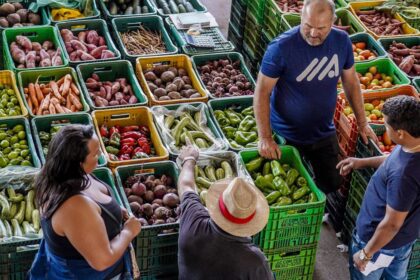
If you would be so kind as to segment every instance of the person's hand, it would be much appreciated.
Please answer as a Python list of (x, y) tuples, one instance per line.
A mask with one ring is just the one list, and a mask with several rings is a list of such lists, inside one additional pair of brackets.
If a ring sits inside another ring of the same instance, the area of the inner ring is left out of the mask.
[(360, 254), (360, 250), (353, 255), (353, 259), (354, 265), (358, 270), (362, 272), (363, 271), (365, 270), (366, 266), (369, 261), (362, 261), (359, 256)]
[(125, 221), (129, 219), (129, 215), (127, 209), (121, 206), (121, 208), (120, 206), (122, 214), (123, 220), (124, 221)]
[(363, 141), (367, 146), (368, 142), (368, 138), (372, 139), (376, 144), (379, 144), (379, 140), (378, 140), (377, 136), (371, 127), (366, 123), (366, 124), (358, 126), (359, 133), (362, 138)]
[(266, 137), (268, 138), (260, 138), (258, 145), (259, 154), (263, 157), (269, 159), (280, 159), (281, 157), (281, 151), (278, 145), (271, 137)]
[(132, 234), (133, 237), (137, 236), (140, 233), (141, 229), (141, 224), (140, 220), (135, 217), (134, 215), (130, 215), (127, 220), (124, 224), (124, 229), (128, 231)]
[(193, 145), (192, 144), (189, 140), (190, 139), (186, 138), (186, 146), (183, 146), (180, 152), (179, 157), (181, 161), (185, 159), (187, 157), (193, 157), (197, 162), (199, 155), (199, 149)]
[(340, 170), (340, 175), (345, 176), (349, 174), (353, 169), (359, 169), (360, 167), (360, 159), (352, 157), (350, 157), (341, 161), (337, 164), (336, 168)]

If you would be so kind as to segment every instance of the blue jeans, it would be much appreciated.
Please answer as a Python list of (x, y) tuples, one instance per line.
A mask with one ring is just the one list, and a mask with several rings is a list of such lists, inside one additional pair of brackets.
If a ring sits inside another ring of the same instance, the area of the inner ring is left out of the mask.
[(362, 241), (359, 237), (356, 232), (353, 232), (351, 245), (349, 249), (349, 265), (350, 275), (352, 280), (377, 280), (381, 279), (392, 280), (406, 280), (408, 277), (407, 271), (409, 260), (413, 245), (415, 241), (396, 249), (390, 250), (382, 249), (373, 256), (376, 257), (381, 253), (386, 254), (384, 255), (395, 256), (389, 267), (379, 269), (372, 272), (367, 276), (363, 275), (355, 266), (354, 268), (353, 255), (366, 246), (366, 243)]

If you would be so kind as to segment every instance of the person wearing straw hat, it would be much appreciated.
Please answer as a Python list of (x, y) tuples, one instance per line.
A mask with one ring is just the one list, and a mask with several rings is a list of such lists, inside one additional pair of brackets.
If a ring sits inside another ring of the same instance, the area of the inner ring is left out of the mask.
[(179, 279), (269, 279), (274, 278), (264, 255), (258, 247), (253, 244), (250, 237), (261, 231), (268, 221), (269, 207), (264, 195), (253, 185), (242, 178), (234, 178), (217, 181), (210, 186), (206, 198), (206, 208), (201, 202), (196, 190), (194, 175), (194, 168), (199, 155), (198, 149), (190, 145), (183, 148), (179, 156), (182, 167), (178, 182), (178, 192), (181, 199), (181, 206), (178, 259), (179, 273)]

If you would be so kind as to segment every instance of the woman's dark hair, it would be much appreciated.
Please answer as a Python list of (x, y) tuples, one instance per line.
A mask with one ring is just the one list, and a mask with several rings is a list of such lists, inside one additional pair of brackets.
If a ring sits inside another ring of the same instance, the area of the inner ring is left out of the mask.
[(419, 100), (411, 96), (401, 95), (386, 100), (383, 106), (382, 112), (387, 116), (387, 121), (390, 126), (395, 130), (401, 129), (406, 131), (412, 136), (416, 138), (420, 136), (420, 104)]
[(36, 199), (38, 207), (43, 210), (43, 217), (50, 218), (60, 205), (70, 197), (81, 192), (89, 186), (89, 182), (86, 177), (86, 174), (81, 165), (89, 153), (88, 142), (92, 137), (94, 132), (92, 126), (82, 125), (71, 125), (61, 128), (53, 138), (49, 145), (45, 163), (35, 180), (36, 192)]

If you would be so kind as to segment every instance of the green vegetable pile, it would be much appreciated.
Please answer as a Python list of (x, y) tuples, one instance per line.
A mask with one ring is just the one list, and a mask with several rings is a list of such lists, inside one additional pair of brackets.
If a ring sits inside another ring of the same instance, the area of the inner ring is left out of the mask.
[(252, 105), (238, 112), (235, 107), (231, 107), (224, 110), (215, 110), (214, 113), (215, 118), (219, 124), (225, 136), (228, 140), (232, 148), (236, 149), (251, 148), (257, 147), (258, 143), (258, 139), (257, 128)]
[(316, 202), (317, 200), (316, 196), (309, 188), (307, 180), (299, 174), (298, 170), (292, 167), (288, 164), (282, 164), (277, 160), (267, 160), (261, 157), (258, 157), (245, 164), (246, 169), (251, 175), (254, 180), (255, 185), (265, 194), (269, 205), (273, 207), (283, 206), (293, 204), (302, 204), (310, 202)]
[(38, 135), (42, 146), (42, 150), (45, 157), (46, 156), (48, 152), (48, 146), (50, 142), (55, 135), (60, 130), (62, 126), (52, 126), (49, 132), (44, 131), (40, 131)]
[(20, 124), (15, 126), (12, 128), (8, 128), (7, 124), (0, 124), (0, 168), (3, 168), (9, 165), (13, 165), (32, 166), (32, 161), (31, 157), (30, 152), (26, 138), (27, 137), (24, 126)]
[(13, 89), (8, 86), (1, 83), (0, 84), (0, 118), (13, 116), (17, 116), (22, 115), (20, 105), (15, 92)]

